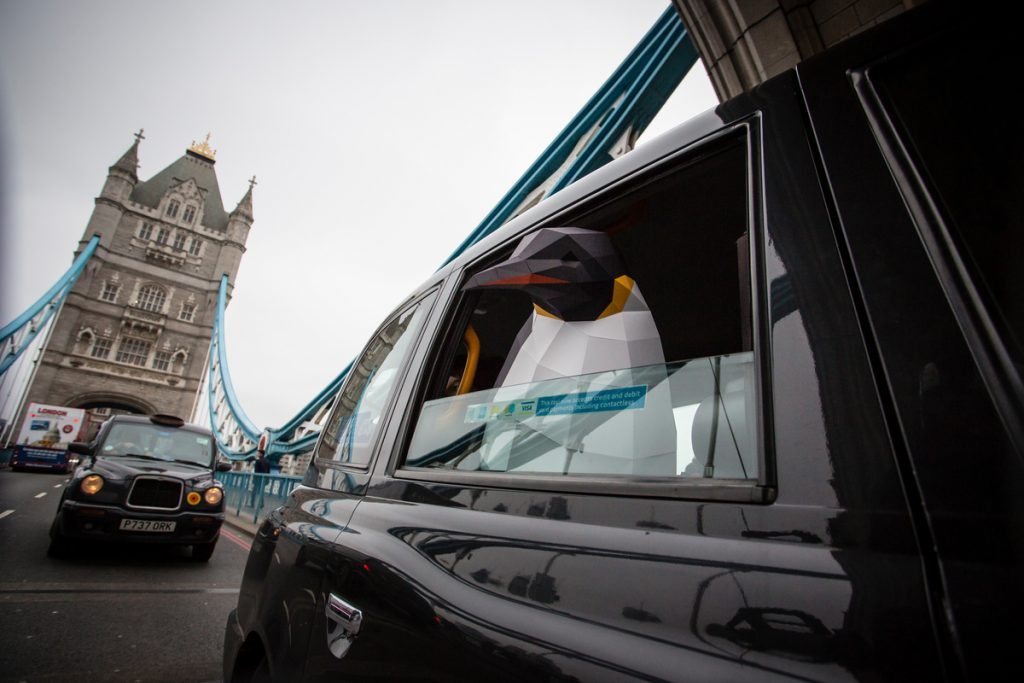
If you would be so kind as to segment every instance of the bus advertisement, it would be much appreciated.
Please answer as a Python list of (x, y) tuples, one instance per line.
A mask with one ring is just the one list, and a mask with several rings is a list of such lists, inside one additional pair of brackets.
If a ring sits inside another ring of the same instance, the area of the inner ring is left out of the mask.
[(30, 403), (20, 430), (11, 460), (11, 469), (49, 470), (67, 472), (71, 470), (74, 464), (68, 450), (69, 444), (88, 433), (88, 416), (85, 409), (72, 408), (34, 403)]

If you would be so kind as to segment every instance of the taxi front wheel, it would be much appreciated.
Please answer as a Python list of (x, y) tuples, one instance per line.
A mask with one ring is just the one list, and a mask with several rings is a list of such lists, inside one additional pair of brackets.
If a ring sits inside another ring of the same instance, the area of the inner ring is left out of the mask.
[(47, 550), (47, 555), (54, 558), (66, 557), (69, 553), (71, 549), (71, 541), (64, 536), (61, 532), (60, 525), (60, 515), (58, 514), (54, 519), (51, 525), (49, 533), (50, 537), (50, 543)]
[(212, 556), (216, 545), (216, 541), (210, 543), (192, 545), (191, 557), (194, 561), (201, 562), (207, 562)]

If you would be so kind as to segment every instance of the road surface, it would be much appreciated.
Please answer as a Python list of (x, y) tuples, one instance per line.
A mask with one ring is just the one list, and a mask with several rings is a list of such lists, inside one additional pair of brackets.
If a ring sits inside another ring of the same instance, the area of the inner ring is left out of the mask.
[(239, 581), (246, 561), (248, 540), (239, 532), (226, 527), (209, 564), (192, 562), (187, 548), (99, 544), (85, 548), (64, 560), (47, 557), (48, 529), (56, 510), (61, 488), (70, 475), (0, 471), (0, 681), (201, 682), (222, 680), (221, 657), (225, 619), (237, 601)]

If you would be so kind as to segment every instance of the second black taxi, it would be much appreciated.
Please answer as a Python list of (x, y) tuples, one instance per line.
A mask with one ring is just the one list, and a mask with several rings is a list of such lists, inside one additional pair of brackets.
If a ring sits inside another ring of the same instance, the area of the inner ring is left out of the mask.
[(50, 530), (49, 555), (56, 556), (67, 554), (74, 542), (123, 541), (191, 546), (192, 559), (204, 562), (209, 560), (214, 551), (224, 516), (223, 487), (213, 474), (217, 470), (215, 441), (209, 429), (186, 423), (178, 417), (163, 415), (146, 416), (118, 415), (106, 422), (92, 443), (71, 443), (70, 450), (82, 456), (82, 463), (62, 492), (59, 506)]

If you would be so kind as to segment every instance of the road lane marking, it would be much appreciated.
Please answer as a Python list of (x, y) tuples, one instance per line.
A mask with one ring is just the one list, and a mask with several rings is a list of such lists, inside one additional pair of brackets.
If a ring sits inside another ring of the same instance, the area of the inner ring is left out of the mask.
[(14, 513), (16, 511), (13, 509), (9, 509), (2, 512), (0, 512), (0, 519), (1, 519)]
[(222, 526), (220, 533), (230, 541), (243, 548), (244, 550), (249, 551), (252, 545), (245, 540), (226, 530)]
[(240, 589), (236, 588), (203, 588), (181, 587), (150, 588), (96, 587), (75, 586), (59, 587), (37, 587), (30, 584), (26, 587), (11, 589), (0, 589), (0, 596), (4, 596), (16, 594), (195, 594), (234, 595), (238, 594)]
[(47, 492), (42, 492), (38, 494), (34, 497), (37, 499), (41, 498), (47, 495)]
[[(227, 593), (238, 590), (234, 578), (226, 584), (222, 582), (200, 583), (191, 581), (157, 585), (143, 582), (123, 582), (111, 583), (107, 582), (59, 581), (0, 581), (0, 594), (10, 594), (22, 592), (57, 592), (62, 593), (71, 592), (90, 593), (113, 592), (148, 593), (203, 593), (207, 592), (220, 593)], [(186, 565), (191, 563), (182, 558)]]
[(56, 484), (55, 486), (54, 484), (54, 488), (60, 488), (65, 484)]

